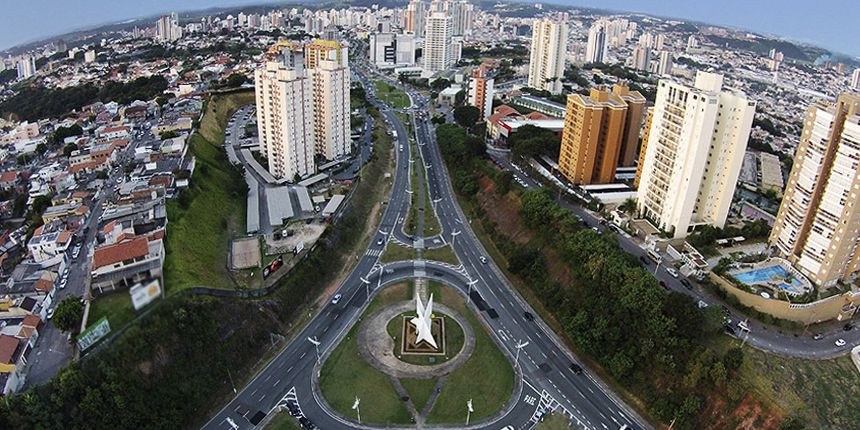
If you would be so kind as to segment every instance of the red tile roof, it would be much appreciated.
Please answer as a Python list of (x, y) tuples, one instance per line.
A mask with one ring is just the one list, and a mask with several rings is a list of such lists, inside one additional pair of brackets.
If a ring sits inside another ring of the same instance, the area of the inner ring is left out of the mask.
[(19, 340), (13, 336), (5, 335), (0, 335), (0, 363), (13, 364), (14, 355), (17, 350), (19, 344)]
[(0, 182), (5, 183), (15, 182), (17, 178), (17, 174), (18, 175), (16, 171), (8, 171), (1, 174), (0, 175)]
[(28, 315), (24, 317), (22, 324), (23, 326), (28, 327), (38, 328), (41, 322), (40, 316), (36, 315)]
[(149, 251), (147, 237), (140, 237), (130, 241), (107, 246), (96, 249), (93, 259), (93, 269), (96, 269), (123, 261), (146, 256)]
[(500, 120), (504, 118), (509, 116), (520, 115), (518, 111), (511, 107), (506, 105), (502, 105), (497, 107), (492, 115), (489, 116), (488, 121), (490, 124), (496, 123)]

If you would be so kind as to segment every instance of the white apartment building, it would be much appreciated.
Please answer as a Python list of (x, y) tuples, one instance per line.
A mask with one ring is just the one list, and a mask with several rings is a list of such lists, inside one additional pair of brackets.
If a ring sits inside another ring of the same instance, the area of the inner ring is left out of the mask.
[(313, 128), (315, 147), (315, 153), (331, 160), (350, 154), (351, 150), (350, 123), (350, 69), (333, 60), (320, 60), (315, 69), (308, 69), (313, 88)]
[(856, 247), (860, 241), (860, 140), (860, 94), (842, 94), (834, 105), (815, 103), (808, 107), (803, 130), (785, 192), (770, 238), (770, 243), (805, 275), (820, 286), (829, 287), (840, 280), (851, 281), (860, 271), (860, 256)]
[(275, 177), (291, 180), (297, 177), (305, 177), (315, 173), (314, 153), (315, 147), (311, 79), (304, 75), (301, 64), (297, 67), (289, 67), (276, 62), (267, 62), (264, 67), (255, 70), (255, 89), (259, 140), (261, 153), (267, 158), (269, 171)]
[(25, 55), (18, 59), (17, 64), (17, 77), (20, 79), (26, 79), (32, 76), (36, 73), (37, 68), (35, 62), (35, 57), (29, 55)]
[(722, 75), (698, 71), (693, 87), (668, 79), (659, 81), (655, 106), (650, 110), (643, 145), (638, 181), (638, 211), (659, 228), (672, 233), (675, 238), (683, 238), (697, 226), (710, 225), (722, 228), (725, 224), (747, 145), (756, 104), (742, 92), (722, 87)]
[(444, 12), (431, 12), (426, 16), (425, 37), (423, 51), (423, 68), (428, 72), (437, 72), (445, 70), (453, 63), (452, 46), (452, 19)]
[(374, 33), (369, 35), (369, 60), (377, 67), (383, 68), (402, 67), (410, 66), (415, 64), (415, 43), (414, 36), (410, 34), (384, 33)]
[(528, 81), (528, 87), (546, 90), (553, 94), (561, 94), (567, 47), (568, 27), (567, 23), (561, 20), (544, 19), (534, 22), (530, 53), (530, 59)]
[(585, 60), (586, 63), (601, 63), (605, 62), (607, 53), (609, 46), (609, 39), (606, 27), (609, 23), (604, 20), (599, 20), (592, 25), (589, 29)]
[(852, 89), (856, 90), (860, 90), (860, 68), (856, 68), (852, 73), (851, 84), (850, 84)]

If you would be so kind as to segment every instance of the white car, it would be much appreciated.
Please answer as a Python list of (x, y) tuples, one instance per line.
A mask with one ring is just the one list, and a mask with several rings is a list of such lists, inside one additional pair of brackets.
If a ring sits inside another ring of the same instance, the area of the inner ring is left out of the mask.
[(49, 308), (47, 312), (47, 319), (51, 319), (54, 313), (54, 309), (53, 308)]
[(487, 258), (483, 256), (480, 256), (479, 259), (480, 260), (482, 264), (487, 264)]
[(835, 341), (835, 345), (838, 347), (841, 347), (846, 345), (846, 341), (845, 340), (840, 338)]
[(342, 296), (341, 294), (338, 294), (334, 295), (331, 301), (332, 304), (334, 305), (338, 304)]
[(677, 278), (679, 277), (679, 273), (673, 268), (670, 267), (665, 270), (672, 276), (672, 277)]

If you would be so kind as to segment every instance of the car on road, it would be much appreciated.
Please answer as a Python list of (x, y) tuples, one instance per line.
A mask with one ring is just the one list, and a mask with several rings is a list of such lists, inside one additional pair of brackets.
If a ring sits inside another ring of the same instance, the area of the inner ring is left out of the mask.
[(524, 318), (528, 321), (534, 321), (535, 319), (534, 315), (529, 312), (524, 312)]
[(850, 331), (855, 327), (850, 323), (848, 323), (843, 326), (843, 331)]
[(487, 258), (483, 256), (480, 256), (479, 259), (480, 260), (482, 264), (487, 264)]
[(377, 245), (379, 245), (379, 246), (383, 245), (384, 241), (384, 239), (380, 237), (377, 241)]
[(687, 289), (692, 290), (692, 285), (689, 280), (685, 279), (681, 279), (681, 281), (680, 281)]
[(666, 283), (665, 282), (665, 281), (660, 280), (659, 283), (660, 286), (664, 288), (668, 289), (668, 287)]
[(54, 308), (49, 308), (46, 315), (47, 319), (51, 319), (54, 313)]
[(666, 268), (666, 270), (672, 277), (677, 278), (679, 277), (679, 273), (673, 268), (670, 267)]
[(846, 341), (845, 340), (840, 338), (835, 341), (835, 345), (838, 347), (842, 347), (846, 345)]
[(58, 287), (61, 290), (65, 288), (66, 287), (68, 278), (61, 278)]
[(578, 375), (583, 373), (583, 368), (577, 364), (575, 363), (571, 363), (569, 367), (570, 369), (573, 373)]
[(487, 314), (491, 319), (495, 319), (499, 317), (499, 315), (495, 309), (491, 308), (490, 308), (486, 310)]
[(815, 340), (820, 340), (824, 337), (823, 334), (819, 333), (817, 333), (812, 336), (812, 338)]
[(332, 299), (330, 304), (337, 305), (342, 297), (342, 295), (340, 294), (335, 294)]
[(239, 428), (239, 427), (232, 418), (228, 417), (227, 416), (225, 420), (229, 426), (234, 430), (238, 430)]

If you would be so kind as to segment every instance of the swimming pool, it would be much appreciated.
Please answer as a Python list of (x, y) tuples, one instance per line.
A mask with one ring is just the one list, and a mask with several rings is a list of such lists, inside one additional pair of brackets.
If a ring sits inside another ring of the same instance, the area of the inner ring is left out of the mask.
[(771, 266), (766, 267), (732, 275), (736, 279), (744, 284), (751, 285), (757, 283), (769, 283), (774, 276), (779, 276), (788, 282), (782, 282), (776, 285), (782, 289), (797, 294), (803, 293), (804, 288), (804, 284), (799, 280), (790, 275), (786, 269), (780, 265), (776, 264)]

